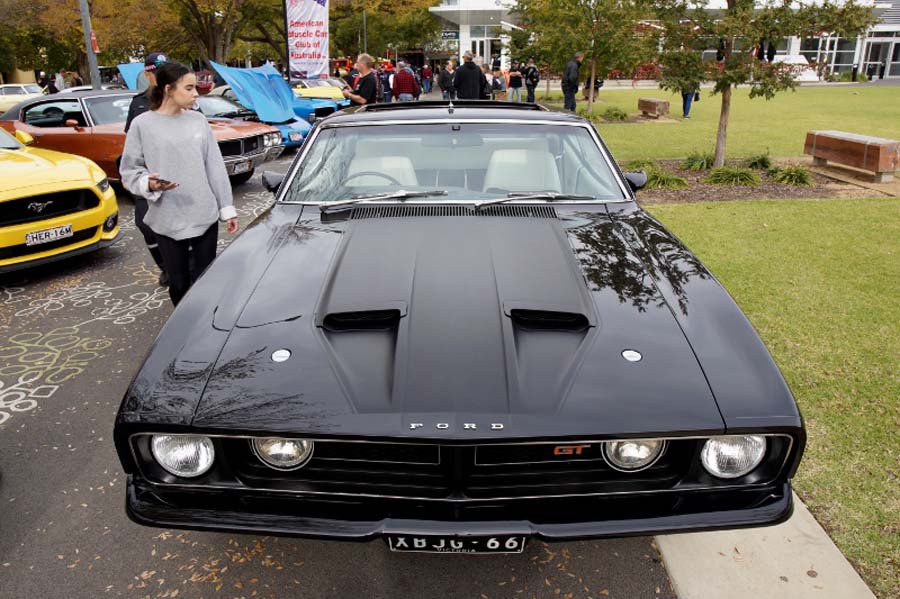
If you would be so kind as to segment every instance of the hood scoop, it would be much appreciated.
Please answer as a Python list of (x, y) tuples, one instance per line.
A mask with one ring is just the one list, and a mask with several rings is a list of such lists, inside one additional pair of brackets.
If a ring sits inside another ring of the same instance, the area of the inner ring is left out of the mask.
[(459, 205), (382, 205), (380, 206), (367, 206), (354, 208), (350, 211), (349, 220), (425, 217), (460, 217), (464, 216), (481, 217), (500, 217), (523, 218), (556, 219), (557, 215), (554, 207), (543, 205), (493, 205), (477, 210), (473, 206)]
[(584, 314), (568, 312), (541, 310), (513, 309), (508, 313), (514, 324), (523, 329), (534, 330), (569, 331), (583, 331), (592, 325)]
[(387, 330), (397, 327), (401, 316), (401, 309), (387, 309), (385, 310), (375, 310), (333, 313), (325, 316), (323, 320), (322, 327), (330, 332), (347, 331)]

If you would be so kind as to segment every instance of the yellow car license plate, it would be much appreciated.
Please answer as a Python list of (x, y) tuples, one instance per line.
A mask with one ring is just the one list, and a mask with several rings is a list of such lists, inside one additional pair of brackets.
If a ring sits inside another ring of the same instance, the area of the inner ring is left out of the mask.
[(27, 246), (32, 246), (50, 242), (73, 236), (72, 224), (26, 233), (25, 238), (25, 242)]

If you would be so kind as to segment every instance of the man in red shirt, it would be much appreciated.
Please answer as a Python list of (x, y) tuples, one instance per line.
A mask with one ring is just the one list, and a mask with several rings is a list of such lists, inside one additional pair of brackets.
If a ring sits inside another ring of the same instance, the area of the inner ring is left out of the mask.
[(392, 94), (395, 101), (413, 101), (420, 93), (419, 87), (415, 77), (410, 70), (407, 63), (402, 61), (398, 61), (397, 72), (394, 76), (392, 86)]
[(432, 84), (433, 72), (430, 65), (426, 64), (422, 70), (422, 82), (424, 89), (424, 93), (428, 94), (431, 93), (432, 88)]

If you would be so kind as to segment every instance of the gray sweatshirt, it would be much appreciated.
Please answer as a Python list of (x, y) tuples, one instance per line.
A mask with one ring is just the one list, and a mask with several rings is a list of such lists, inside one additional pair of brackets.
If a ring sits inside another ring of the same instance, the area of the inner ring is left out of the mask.
[[(225, 220), (236, 216), (230, 183), (220, 150), (205, 116), (196, 111), (184, 111), (177, 115), (165, 115), (151, 110), (135, 117), (128, 132), (120, 167), (123, 186), (131, 192), (148, 199), (148, 209), (144, 221), (155, 233), (178, 240), (201, 236), (218, 218)], [(158, 173), (161, 178), (177, 183), (178, 187), (168, 191), (149, 191), (149, 173)]]

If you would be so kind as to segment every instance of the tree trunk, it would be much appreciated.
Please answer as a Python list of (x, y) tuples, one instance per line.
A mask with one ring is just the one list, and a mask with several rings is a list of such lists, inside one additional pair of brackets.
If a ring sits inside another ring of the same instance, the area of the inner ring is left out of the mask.
[(730, 113), (732, 94), (733, 88), (730, 86), (722, 92), (720, 116), (717, 135), (715, 154), (713, 166), (718, 167), (724, 166), (726, 155), (726, 142), (727, 130)]
[(548, 65), (546, 80), (546, 96), (548, 100), (550, 96), (550, 81), (552, 72), (549, 66)]
[(596, 57), (592, 57), (591, 66), (591, 73), (589, 81), (589, 88), (588, 115), (593, 114), (593, 107), (595, 96), (595, 88), (596, 66)]

